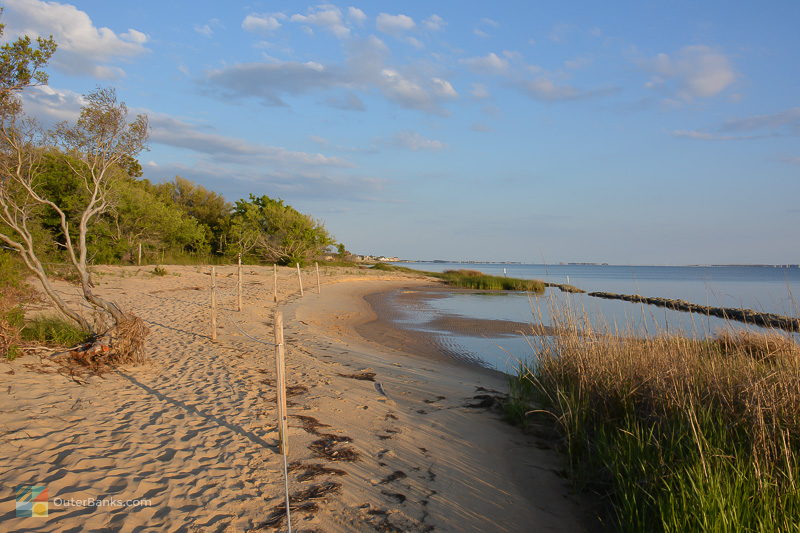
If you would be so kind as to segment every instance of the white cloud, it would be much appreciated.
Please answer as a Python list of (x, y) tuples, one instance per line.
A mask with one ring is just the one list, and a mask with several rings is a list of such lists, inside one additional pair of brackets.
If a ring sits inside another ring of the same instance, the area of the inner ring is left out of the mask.
[[(326, 65), (310, 62), (258, 62), (233, 65), (208, 72), (205, 80), (208, 87), (225, 97), (258, 98), (266, 105), (286, 105), (282, 98), (286, 95), (296, 95), (314, 91), (323, 91), (332, 89), (365, 90), (376, 88), (388, 99), (406, 108), (441, 115), (448, 114), (441, 104), (458, 95), (449, 82), (426, 67), (411, 65), (396, 67), (388, 64), (389, 50), (383, 42), (374, 35), (367, 39), (356, 41), (349, 41), (346, 47), (347, 57), (344, 65)], [(344, 101), (339, 98), (328, 99), (328, 104), (341, 108), (363, 109), (363, 103), (354, 96)]]
[(268, 14), (261, 14), (253, 13), (247, 15), (244, 19), (241, 26), (244, 29), (251, 32), (266, 33), (279, 29), (283, 24), (279, 21), (287, 18), (282, 13)]
[(443, 79), (437, 77), (431, 78), (431, 84), (432, 84), (434, 93), (439, 96), (446, 98), (456, 98), (458, 94), (453, 87), (449, 82)]
[(496, 28), (500, 26), (499, 22), (495, 21), (496, 20), (489, 18), (485, 17), (480, 20), (480, 24)]
[(473, 29), (473, 34), (481, 38), (488, 38), (489, 34), (482, 30), (478, 28), (474, 28), (476, 29)]
[(494, 53), (490, 53), (485, 56), (462, 59), (461, 62), (466, 65), (475, 72), (487, 74), (502, 74), (508, 72), (509, 64), (508, 60), (500, 57)]
[(419, 40), (413, 37), (408, 37), (406, 40), (409, 44), (418, 49), (422, 49), (426, 45)]
[(417, 132), (407, 130), (396, 133), (389, 144), (399, 147), (405, 148), (414, 151), (440, 151), (448, 147), (444, 142), (437, 140), (426, 138)]
[(489, 91), (485, 85), (478, 83), (472, 83), (472, 89), (470, 93), (473, 98), (480, 100), (489, 98), (491, 96)]
[(442, 17), (436, 14), (433, 14), (422, 22), (423, 26), (427, 29), (433, 31), (438, 31), (444, 28), (447, 24)]
[(137, 56), (149, 51), (144, 45), (150, 38), (144, 33), (133, 28), (119, 34), (106, 27), (96, 27), (89, 16), (84, 12), (71, 5), (37, 0), (5, 0), (6, 10), (4, 14), (7, 37), (13, 39), (20, 35), (41, 36), (48, 37), (51, 33), (58, 45), (58, 49), (51, 62), (54, 68), (72, 75), (86, 75), (102, 79), (114, 79), (125, 75), (124, 69), (109, 63)]
[(208, 23), (203, 25), (198, 25), (194, 26), (194, 31), (206, 37), (211, 37), (214, 32), (212, 28)]
[(336, 36), (341, 39), (349, 37), (350, 33), (350, 29), (344, 24), (343, 15), (341, 11), (338, 7), (327, 4), (309, 8), (306, 15), (298, 14), (292, 15), (290, 21), (303, 23), (324, 28)]
[(730, 61), (726, 55), (708, 46), (702, 45), (694, 45), (685, 47), (671, 55), (662, 53), (650, 59), (638, 61), (641, 67), (653, 73), (645, 87), (664, 89), (673, 94), (679, 99), (686, 102), (690, 102), (698, 98), (708, 98), (718, 95), (732, 84), (735, 80), (736, 74)]
[(364, 23), (367, 18), (366, 14), (360, 9), (352, 6), (348, 8), (348, 18), (359, 25)]
[(389, 34), (396, 34), (413, 29), (416, 25), (412, 18), (404, 14), (392, 15), (385, 13), (380, 13), (376, 20), (377, 29), (382, 32)]

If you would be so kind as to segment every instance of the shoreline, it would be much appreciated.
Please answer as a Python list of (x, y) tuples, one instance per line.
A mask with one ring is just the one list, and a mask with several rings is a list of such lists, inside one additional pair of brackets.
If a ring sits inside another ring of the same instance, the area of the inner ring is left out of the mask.
[[(218, 267), (222, 318), (218, 343), (207, 337), (207, 290), (207, 268), (166, 266), (170, 276), (154, 277), (141, 268), (102, 267), (95, 289), (143, 318), (151, 328), (147, 364), (90, 378), (83, 387), (48, 362), (29, 356), (0, 364), (0, 378), (8, 396), (7, 408), (0, 408), (2, 469), (0, 483), (8, 487), (30, 482), (47, 486), (51, 500), (94, 497), (152, 500), (151, 506), (128, 509), (54, 508), (47, 519), (14, 518), (14, 495), (8, 490), (0, 499), (0, 515), (9, 530), (56, 531), (79, 529), (86, 532), (196, 529), (223, 533), (276, 530), (264, 519), (283, 507), (282, 459), (276, 450), (273, 350), (241, 336), (230, 320), (256, 338), (272, 331), (272, 268), (246, 266), (243, 311), (234, 312), (234, 267)], [(583, 508), (560, 473), (564, 459), (487, 410), (468, 406), (476, 395), (505, 390), (506, 378), (493, 372), (363, 339), (356, 327), (377, 317), (364, 296), (396, 286), (420, 285), (420, 279), (344, 269), (325, 269), (321, 295), (310, 290), (300, 299), (293, 269), (279, 268), (280, 305), (286, 324), (289, 432), (290, 490), (301, 506), (292, 517), (301, 527), (333, 532), (389, 530), (418, 531), (516, 531), (531, 527), (546, 531), (586, 531)], [(58, 290), (75, 294), (75, 287), (59, 281)], [(399, 348), (406, 337), (398, 333)]]

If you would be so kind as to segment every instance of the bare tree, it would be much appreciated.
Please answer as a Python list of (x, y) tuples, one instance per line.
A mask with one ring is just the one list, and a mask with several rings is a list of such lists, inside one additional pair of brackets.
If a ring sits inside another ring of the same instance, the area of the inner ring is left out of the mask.
[[(33, 121), (22, 116), (18, 106), (4, 107), (0, 130), (0, 221), (10, 229), (0, 233), (0, 239), (19, 252), (25, 263), (41, 282), (45, 291), (59, 310), (86, 330), (96, 334), (108, 324), (104, 319), (93, 325), (64, 302), (53, 289), (44, 267), (37, 255), (37, 239), (32, 222), (38, 211), (49, 209), (57, 215), (63, 237), (63, 246), (71, 265), (79, 277), (84, 300), (114, 323), (114, 327), (106, 332), (119, 345), (121, 336), (134, 334), (141, 338), (124, 340), (125, 350), (132, 350), (137, 353), (124, 355), (141, 356), (142, 341), (146, 330), (139, 319), (123, 312), (117, 304), (98, 296), (93, 292), (88, 260), (87, 236), (93, 220), (111, 207), (111, 188), (120, 168), (145, 148), (148, 135), (148, 121), (146, 115), (139, 115), (129, 122), (127, 106), (118, 101), (114, 89), (99, 89), (85, 97), (86, 102), (75, 124), (61, 123), (49, 134), (42, 132)], [(78, 214), (70, 216), (64, 206), (60, 206), (44, 194), (40, 182), (41, 175), (40, 160), (45, 151), (54, 149), (53, 144), (70, 156), (65, 158), (71, 170), (85, 188), (84, 201), (77, 210)]]

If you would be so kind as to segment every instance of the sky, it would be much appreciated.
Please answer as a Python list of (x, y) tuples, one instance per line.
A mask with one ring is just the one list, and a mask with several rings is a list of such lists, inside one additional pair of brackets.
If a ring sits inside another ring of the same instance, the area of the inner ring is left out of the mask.
[(424, 259), (642, 264), (800, 263), (800, 31), (800, 2), (793, 0), (752, 3), (723, 1), (511, 2), (422, 1), (321, 4), (294, 2), (138, 2), (3, 0), (6, 41), (22, 34), (53, 36), (59, 47), (49, 66), (49, 85), (25, 91), (25, 110), (46, 124), (76, 118), (84, 95), (99, 87), (114, 87), (133, 113), (147, 113), (151, 124), (150, 149), (139, 156), (147, 178), (157, 182), (184, 176), (235, 201), (252, 193), (280, 198), (317, 218), (352, 252)]

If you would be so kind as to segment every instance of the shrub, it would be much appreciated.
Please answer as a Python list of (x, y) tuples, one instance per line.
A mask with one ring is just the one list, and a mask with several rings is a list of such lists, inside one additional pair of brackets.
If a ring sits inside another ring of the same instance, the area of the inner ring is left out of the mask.
[(89, 341), (89, 335), (76, 325), (58, 316), (41, 316), (27, 321), (22, 329), (21, 334), (23, 340), (40, 342), (50, 346), (69, 347)]

